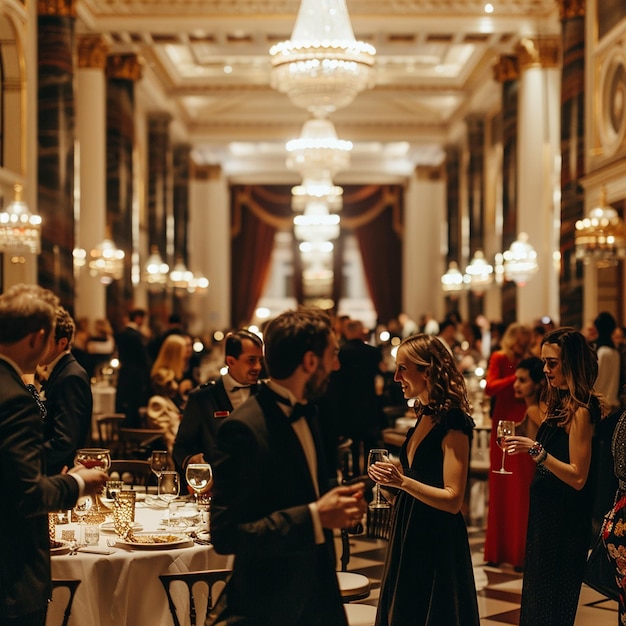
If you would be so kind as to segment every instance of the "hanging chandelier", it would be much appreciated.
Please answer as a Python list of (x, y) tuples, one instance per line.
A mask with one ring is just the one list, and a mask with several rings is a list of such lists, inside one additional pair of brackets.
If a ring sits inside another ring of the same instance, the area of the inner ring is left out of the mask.
[(505, 279), (514, 282), (519, 286), (523, 286), (538, 272), (537, 254), (534, 248), (528, 241), (528, 234), (524, 232), (520, 232), (517, 240), (513, 242), (508, 250), (503, 253), (503, 274)]
[(575, 244), (576, 248), (576, 258), (587, 264), (593, 263), (600, 268), (616, 265), (620, 259), (626, 257), (626, 226), (614, 208), (607, 204), (606, 197), (606, 190), (603, 186), (600, 195), (600, 204), (590, 210), (588, 217), (576, 222)]
[(296, 238), (301, 241), (316, 242), (328, 241), (339, 237), (340, 231), (340, 219), (339, 215), (329, 213), (328, 206), (324, 201), (314, 200), (308, 202), (303, 215), (294, 216), (294, 234)]
[(143, 278), (150, 288), (157, 289), (159, 290), (165, 288), (168, 280), (169, 265), (163, 261), (158, 249), (158, 246), (154, 245), (151, 248), (151, 252), (146, 262)]
[(274, 45), (270, 50), (272, 67), (271, 86), (281, 92), (286, 93), (294, 104), (309, 111), (316, 117), (324, 117), (338, 109), (349, 105), (358, 93), (374, 84), (374, 57), (376, 52), (373, 46), (355, 39), (345, 0), (302, 0), (291, 39)]
[(464, 290), (466, 286), (464, 280), (464, 276), (460, 271), (456, 262), (451, 261), (445, 274), (441, 275), (441, 280), (442, 290), (447, 293), (452, 294), (458, 293)]
[(95, 246), (89, 253), (89, 271), (91, 276), (97, 277), (102, 284), (107, 285), (111, 284), (115, 280), (119, 280), (123, 277), (125, 252), (119, 249), (108, 235), (104, 240)]
[(26, 204), (22, 199), (23, 187), (19, 184), (14, 184), (14, 190), (15, 194), (14, 199), (4, 211), (0, 212), (0, 252), (5, 252), (16, 254), (28, 252), (38, 255), (40, 251), (41, 229), (41, 217), (30, 212)]
[(485, 259), (484, 254), (481, 250), (477, 250), (474, 255), (470, 263), (466, 268), (466, 275), (464, 279), (471, 291), (480, 294), (493, 283), (493, 268)]

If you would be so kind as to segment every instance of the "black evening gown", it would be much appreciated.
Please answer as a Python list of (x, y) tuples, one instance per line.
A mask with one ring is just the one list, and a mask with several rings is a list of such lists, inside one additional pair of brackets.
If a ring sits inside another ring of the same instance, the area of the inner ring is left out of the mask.
[[(590, 541), (593, 497), (593, 477), (589, 476), (583, 490), (577, 490), (567, 485), (542, 465), (538, 465), (530, 489), (530, 504), (520, 617), (520, 626), (535, 626), (542, 624), (553, 626), (570, 626), (574, 624)], [(569, 462), (569, 435), (563, 428), (558, 426), (558, 417), (549, 417), (541, 424), (536, 438), (551, 455), (565, 462)], [(589, 408), (593, 423), (599, 418), (599, 407), (595, 400)]]
[[(391, 536), (384, 569), (376, 622), (376, 626), (479, 626), (479, 619), (476, 592), (466, 525), (462, 513), (452, 514), (430, 507), (401, 490), (395, 502)], [(424, 483), (438, 487), (443, 487), (443, 460), (442, 441), (449, 429), (461, 430), (471, 439), (473, 421), (459, 409), (451, 409), (428, 434), (416, 450), (411, 467), (408, 467), (406, 445), (414, 429), (410, 430), (400, 452), (400, 459), (405, 475)]]

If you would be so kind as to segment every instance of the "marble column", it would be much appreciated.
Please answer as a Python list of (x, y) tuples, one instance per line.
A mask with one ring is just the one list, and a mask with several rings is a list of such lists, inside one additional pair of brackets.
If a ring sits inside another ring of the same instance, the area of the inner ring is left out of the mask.
[(40, 0), (36, 3), (38, 8), (37, 31), (38, 50), (37, 67), (38, 93), (38, 194), (37, 207), (42, 219), (42, 247), (38, 262), (38, 281), (41, 286), (51, 289), (59, 296), (62, 305), (72, 312), (74, 307), (73, 251), (74, 247), (74, 178), (75, 118), (73, 53), (76, 9), (74, 0)]
[[(575, 258), (575, 222), (584, 217), (585, 209), (584, 189), (580, 183), (586, 172), (585, 163), (585, 0), (560, 0), (562, 32), (563, 60), (561, 82), (561, 142), (562, 158), (561, 181), (561, 218), (560, 241), (561, 262), (560, 283), (560, 324), (582, 327), (584, 322), (596, 313), (596, 269), (593, 265), (585, 266)], [(589, 295), (593, 297), (591, 306), (583, 306)], [(589, 310), (588, 314), (583, 314), (583, 308)]]
[[(105, 238), (106, 210), (106, 84), (105, 71), (107, 59), (107, 45), (100, 36), (90, 35), (78, 37), (78, 59), (76, 109), (77, 113), (76, 128), (80, 154), (77, 185), (79, 204), (75, 225), (76, 247), (84, 249), (87, 253)], [(76, 272), (76, 291), (75, 318), (86, 317), (92, 321), (106, 316), (106, 288), (97, 278), (90, 276), (86, 264)]]
[(189, 258), (194, 270), (201, 272), (210, 282), (207, 294), (199, 299), (194, 300), (195, 314), (193, 321), (193, 332), (199, 334), (217, 329), (224, 330), (230, 327), (231, 310), (230, 301), (230, 288), (231, 248), (229, 191), (227, 181), (220, 166), (199, 166), (192, 163), (191, 168), (189, 215)]
[(446, 220), (445, 211), (445, 187), (443, 167), (418, 166), (406, 187), (404, 215), (402, 309), (410, 315), (412, 319), (418, 320), (421, 314), (430, 313), (439, 321), (444, 315), (444, 306), (440, 278), (446, 270), (444, 266), (445, 249), (442, 245), (445, 237), (443, 226)]
[[(182, 258), (188, 270), (198, 274), (199, 270), (193, 265), (189, 252), (188, 232), (189, 222), (189, 195), (191, 146), (186, 144), (179, 144), (174, 147), (172, 168), (173, 176), (173, 234), (174, 256)], [(184, 320), (187, 316), (191, 301), (196, 300), (201, 294), (184, 294), (174, 298), (174, 312), (178, 313)]]
[(531, 323), (545, 315), (559, 320), (558, 271), (554, 263), (554, 254), (559, 250), (560, 193), (560, 38), (547, 36), (523, 39), (516, 49), (520, 65), (519, 111), (518, 130), (518, 199), (517, 222), (518, 232), (526, 232), (537, 253), (539, 272), (522, 288), (523, 292), (517, 299), (517, 320), (524, 323)]
[(118, 248), (122, 249), (125, 253), (123, 278), (107, 286), (107, 315), (114, 327), (119, 328), (128, 309), (135, 304), (132, 276), (133, 254), (138, 254), (139, 224), (134, 212), (135, 191), (133, 185), (133, 151), (135, 139), (135, 82), (141, 78), (141, 68), (137, 54), (111, 54), (107, 59), (107, 135), (106, 202), (107, 230)]

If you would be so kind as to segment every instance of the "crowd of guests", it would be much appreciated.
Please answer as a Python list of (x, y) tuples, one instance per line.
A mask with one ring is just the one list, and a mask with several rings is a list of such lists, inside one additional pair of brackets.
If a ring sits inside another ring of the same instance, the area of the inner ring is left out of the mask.
[[(333, 529), (352, 527), (362, 519), (373, 481), (380, 484), (394, 512), (378, 607), (377, 626), (412, 624), (479, 624), (478, 607), (463, 505), (467, 486), (474, 425), (466, 378), (479, 367), (485, 368), (485, 392), (491, 399), (491, 466), (499, 467), (501, 456), (494, 428), (499, 420), (513, 420), (516, 432), (503, 441), (509, 474), (491, 472), (484, 558), (490, 564), (507, 563), (524, 573), (520, 624), (573, 624), (593, 534), (601, 533), (615, 569), (621, 623), (626, 622), (626, 572), (623, 567), (624, 537), (614, 521), (626, 515), (625, 437), (623, 332), (609, 312), (603, 312), (584, 328), (557, 327), (545, 318), (533, 325), (489, 323), (483, 315), (465, 325), (455, 312), (439, 322), (426, 314), (416, 323), (406, 314), (372, 332), (359, 320), (305, 307), (277, 315), (259, 334), (243, 328), (227, 334), (223, 343), (224, 370), (207, 381), (199, 382), (189, 333), (174, 318), (169, 329), (149, 341), (144, 333), (147, 311), (131, 310), (124, 328), (115, 334), (100, 319), (92, 336), (82, 320), (77, 324), (50, 291), (22, 284), (0, 295), (0, 475), (8, 489), (10, 510), (0, 518), (0, 533), (21, 537), (19, 558), (5, 543), (0, 550), (0, 625), (43, 626), (50, 589), (45, 512), (71, 507), (79, 496), (96, 492), (107, 478), (104, 473), (73, 465), (74, 452), (88, 441), (92, 415), (91, 378), (101, 364), (118, 357), (116, 409), (126, 415), (128, 425), (148, 425), (163, 430), (161, 444), (182, 476), (188, 463), (210, 462), (214, 469), (212, 535), (217, 551), (236, 555), (234, 572), (206, 624), (251, 620), (259, 624), (346, 624), (336, 581)], [(396, 460), (366, 466), (367, 451), (382, 445), (382, 430), (390, 424), (389, 406), (406, 408), (409, 400), (416, 417)], [(347, 441), (355, 481), (338, 486), (338, 447)]]

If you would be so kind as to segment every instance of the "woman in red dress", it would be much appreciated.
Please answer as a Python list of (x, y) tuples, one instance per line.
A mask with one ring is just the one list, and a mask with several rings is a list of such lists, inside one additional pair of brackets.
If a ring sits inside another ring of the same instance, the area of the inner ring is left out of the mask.
[[(523, 455), (512, 457), (506, 456), (506, 468), (511, 474), (489, 473), (489, 498), (484, 560), (491, 564), (508, 563), (520, 571), (523, 567), (524, 561), (529, 502), (529, 488), (535, 469), (532, 459)], [(528, 353), (531, 336), (530, 328), (520, 323), (512, 323), (507, 327), (501, 342), (501, 349), (491, 354), (486, 377), (486, 393), (494, 398), (491, 420), (492, 424), (490, 451), (491, 469), (499, 469), (502, 458), (502, 452), (496, 442), (496, 427), (499, 419), (512, 420), (517, 424), (521, 424), (526, 412), (526, 402), (521, 398), (516, 398), (514, 388), (517, 365)]]

